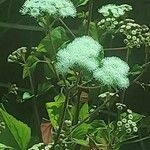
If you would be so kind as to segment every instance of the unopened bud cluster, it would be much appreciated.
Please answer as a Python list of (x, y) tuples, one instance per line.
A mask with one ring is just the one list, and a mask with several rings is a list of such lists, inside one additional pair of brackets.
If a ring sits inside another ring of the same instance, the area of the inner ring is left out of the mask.
[(126, 36), (125, 40), (124, 38), (124, 43), (125, 43), (127, 47), (131, 48), (135, 47), (140, 48), (141, 45), (150, 45), (150, 30), (146, 25), (142, 25), (142, 26), (136, 23), (135, 22), (134, 20), (130, 19), (125, 19), (125, 21), (121, 22), (122, 24), (120, 28), (119, 32)]
[(99, 28), (103, 29), (104, 30), (110, 30), (117, 29), (119, 24), (118, 19), (114, 17), (110, 18), (110, 17), (103, 19), (99, 22), (98, 22), (97, 26), (98, 24)]
[[(108, 6), (104, 6), (101, 10), (102, 15), (103, 13), (107, 15), (103, 15), (104, 17), (104, 19), (103, 19), (97, 24), (99, 28), (105, 31), (107, 32), (105, 33), (114, 33), (112, 34), (120, 33), (125, 36), (124, 42), (128, 48), (132, 48), (136, 47), (139, 48), (142, 46), (140, 45), (150, 46), (150, 29), (145, 25), (140, 25), (136, 23), (133, 19), (127, 19), (121, 20), (123, 19), (119, 17), (123, 15), (124, 15), (126, 11), (130, 11), (131, 10), (130, 6), (123, 5), (119, 6), (112, 5), (114, 7), (110, 7), (111, 5), (106, 5)], [(121, 11), (116, 11), (116, 10), (120, 10)], [(121, 13), (119, 16), (119, 12)], [(126, 9), (123, 9), (124, 8)]]
[[(126, 132), (126, 134), (131, 134), (137, 132), (138, 130), (136, 122), (135, 123), (134, 118), (132, 110), (128, 109), (126, 109), (126, 113), (125, 111), (123, 116), (120, 116), (120, 117), (116, 124), (117, 124), (117, 128), (119, 132)], [(120, 110), (123, 110), (123, 105), (125, 104), (117, 103), (118, 105), (117, 104), (117, 108), (120, 112)]]
[(5, 125), (5, 123), (4, 122), (0, 120), (0, 133), (6, 128)]
[(8, 62), (22, 62), (24, 60), (25, 56), (25, 55), (27, 52), (27, 48), (26, 47), (22, 47), (13, 52), (8, 56)]
[(9, 93), (11, 93), (17, 95), (18, 89), (18, 88), (16, 84), (12, 84), (10, 87)]
[(53, 144), (54, 143), (49, 143), (51, 144), (46, 145), (43, 143), (39, 143), (32, 146), (32, 147), (27, 150), (50, 150), (52, 148)]
[[(70, 131), (70, 128), (72, 124), (71, 120), (65, 120), (64, 123), (64, 128), (61, 130), (58, 141), (54, 148), (54, 149), (59, 150), (69, 150), (68, 147), (68, 143), (69, 141), (67, 137), (66, 139), (66, 134), (65, 134), (67, 130)], [(59, 127), (55, 130), (57, 131), (53, 133), (53, 138), (55, 139), (57, 135), (57, 133), (59, 129)]]

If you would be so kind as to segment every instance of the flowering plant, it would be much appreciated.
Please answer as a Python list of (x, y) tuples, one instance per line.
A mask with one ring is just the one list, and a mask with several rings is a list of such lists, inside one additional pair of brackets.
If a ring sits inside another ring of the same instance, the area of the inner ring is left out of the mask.
[[(138, 134), (142, 120), (145, 116), (138, 114), (127, 108), (124, 102), (126, 90), (132, 83), (137, 83), (142, 71), (149, 65), (147, 56), (146, 61), (144, 65), (140, 67), (140, 70), (132, 80), (131, 77), (136, 71), (129, 65), (129, 57), (133, 47), (140, 48), (140, 46), (148, 47), (150, 42), (150, 31), (148, 27), (139, 25), (133, 20), (127, 18), (128, 14), (133, 8), (129, 5), (125, 4), (121, 5), (110, 4), (102, 7), (97, 11), (104, 17), (96, 21), (92, 21), (93, 0), (85, 0), (76, 2), (69, 0), (27, 0), (20, 10), (21, 14), (30, 16), (34, 18), (42, 28), (46, 35), (39, 44), (31, 48), (21, 47), (8, 56), (8, 62), (20, 64), (23, 69), (23, 79), (29, 79), (31, 89), (20, 92), (16, 84), (11, 85), (10, 93), (17, 95), (22, 95), (21, 99), (17, 99), (19, 103), (24, 103), (29, 100), (33, 100), (34, 117), (36, 121), (35, 126), (31, 127), (38, 139), (36, 142), (31, 140), (31, 129), (26, 125), (7, 113), (4, 106), (0, 110), (0, 119), (2, 119), (2, 124), (0, 121), (0, 132), (6, 128), (11, 132), (18, 146), (16, 149), (27, 150), (41, 149), (50, 150), (73, 150), (77, 149), (86, 150), (90, 149), (103, 150), (119, 150), (123, 144), (130, 141), (138, 138)], [(120, 48), (126, 50), (126, 59), (115, 56), (106, 57), (106, 50), (113, 50), (118, 48), (105, 48), (104, 40), (108, 34), (113, 38), (121, 35), (123, 39), (125, 46)], [(70, 29), (63, 19), (68, 17), (80, 18), (82, 23), (79, 30), (75, 33)], [(46, 107), (47, 114), (41, 114), (38, 107), (46, 108), (39, 105), (39, 100), (48, 94), (51, 94), (46, 98), (50, 100), (43, 103)], [(78, 11), (78, 7), (89, 4), (88, 13), (83, 14)], [(37, 76), (41, 73), (42, 78), (40, 82)], [(43, 116), (47, 118), (42, 121)], [(13, 147), (7, 147), (5, 148), (13, 149)], [(104, 113), (105, 117), (102, 117)]]

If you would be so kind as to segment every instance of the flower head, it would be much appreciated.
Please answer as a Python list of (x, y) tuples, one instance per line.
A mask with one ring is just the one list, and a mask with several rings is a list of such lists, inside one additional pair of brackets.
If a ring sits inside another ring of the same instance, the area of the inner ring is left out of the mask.
[(116, 17), (117, 18), (124, 15), (126, 12), (132, 10), (132, 7), (130, 5), (124, 4), (119, 6), (114, 4), (109, 4), (105, 6), (104, 6), (100, 9), (97, 11), (100, 13), (105, 17), (110, 16)]
[(116, 57), (107, 57), (109, 58), (104, 58), (102, 61), (102, 67), (94, 71), (94, 78), (98, 81), (99, 81), (104, 85), (116, 87), (121, 88), (127, 88), (129, 85), (129, 79), (127, 77), (127, 73), (128, 75), (129, 68), (128, 64), (121, 60), (120, 58)]
[(99, 43), (92, 38), (88, 36), (81, 36), (83, 37), (76, 38), (72, 43), (68, 44), (66, 48), (59, 50), (59, 52), (57, 54), (57, 62), (56, 66), (59, 72), (62, 73), (67, 73), (69, 69), (78, 68), (80, 67), (85, 69), (91, 72), (91, 71), (95, 70), (99, 66), (98, 57), (101, 51), (102, 47)]
[(27, 0), (24, 4), (21, 10), (19, 11), (24, 15), (28, 14), (32, 17), (36, 18), (40, 16), (44, 16), (45, 14), (49, 14), (51, 17), (51, 15), (54, 16), (69, 17), (67, 16), (75, 17), (76, 15), (76, 11), (75, 7), (71, 1), (69, 0), (59, 0), (61, 1), (57, 0)]

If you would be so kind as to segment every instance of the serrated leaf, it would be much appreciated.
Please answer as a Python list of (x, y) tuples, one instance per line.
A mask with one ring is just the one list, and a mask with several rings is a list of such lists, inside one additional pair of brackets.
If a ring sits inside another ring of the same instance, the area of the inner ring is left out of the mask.
[(80, 120), (84, 120), (85, 118), (89, 116), (89, 108), (88, 103), (84, 103), (80, 110), (79, 116)]
[(64, 102), (65, 100), (65, 95), (62, 93), (58, 94), (58, 95), (54, 97), (54, 100), (58, 102), (59, 101), (60, 102)]
[(20, 121), (19, 121), (15, 118), (6, 112), (4, 111), (0, 108), (0, 116), (4, 121), (9, 130), (13, 136), (16, 142), (20, 148), (22, 150), (26, 150), (30, 140), (31, 136), (31, 130), (27, 125)]
[(87, 134), (90, 127), (90, 125), (89, 124), (83, 123), (83, 124), (76, 128), (72, 133), (72, 137), (75, 138), (80, 139), (84, 139)]
[(60, 115), (62, 112), (62, 108), (64, 101), (55, 101), (57, 102), (52, 102), (46, 103), (46, 107), (50, 120), (51, 123), (54, 128), (55, 128), (59, 126), (59, 121)]
[[(67, 41), (68, 41), (69, 37), (68, 39), (65, 29), (63, 27), (59, 26), (60, 27), (57, 27), (51, 31), (51, 39), (50, 41), (50, 37), (49, 37), (50, 35), (47, 35), (44, 39), (43, 38), (38, 46), (37, 51), (39, 52), (43, 52), (49, 55), (52, 60), (55, 58), (55, 54), (53, 50), (53, 47), (54, 45), (54, 47), (57, 53), (58, 50), (61, 46), (62, 45)], [(53, 45), (52, 47), (52, 43), (53, 43)], [(52, 42), (51, 41), (52, 40)]]
[(85, 140), (73, 138), (72, 141), (76, 144), (86, 147), (89, 147), (89, 142)]
[(51, 83), (47, 81), (47, 82), (42, 83), (38, 85), (38, 95), (41, 95), (50, 90), (53, 86)]
[(91, 36), (97, 41), (99, 41), (99, 36), (96, 24), (95, 22), (91, 22), (90, 25), (89, 31)]
[(65, 83), (64, 80), (60, 80), (60, 81), (56, 83), (60, 86), (65, 86), (67, 85), (65, 84), (70, 85), (69, 81), (65, 80)]

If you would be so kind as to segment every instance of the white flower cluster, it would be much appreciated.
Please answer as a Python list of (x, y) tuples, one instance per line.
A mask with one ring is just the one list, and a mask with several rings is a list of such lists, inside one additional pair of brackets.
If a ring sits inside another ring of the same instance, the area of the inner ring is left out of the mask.
[(127, 77), (129, 69), (129, 68), (128, 64), (120, 59), (121, 58), (115, 57), (107, 57), (102, 60), (102, 67), (94, 71), (93, 75), (96, 80), (100, 82), (104, 85), (116, 87), (121, 88), (127, 88), (129, 85), (129, 79)]
[(102, 46), (97, 42), (95, 40), (88, 36), (84, 36), (82, 37), (76, 38), (72, 43), (68, 44), (66, 48), (60, 50), (57, 54), (57, 60), (56, 67), (58, 71), (62, 74), (68, 73), (69, 69), (84, 69), (89, 72), (92, 73), (94, 78), (99, 82), (104, 85), (108, 86), (112, 86), (116, 88), (127, 88), (129, 85), (129, 80), (127, 77), (127, 73), (128, 75), (129, 68), (128, 64), (121, 60), (120, 58), (116, 57), (112, 57), (104, 58), (101, 62), (101, 67), (99, 66), (100, 64), (99, 59), (98, 59), (102, 49)]
[(60, 73), (66, 73), (70, 70), (68, 69), (78, 68), (80, 67), (85, 69), (91, 72), (97, 68), (99, 66), (98, 57), (102, 49), (102, 46), (96, 41), (92, 38), (88, 36), (81, 36), (83, 37), (76, 38), (72, 43), (68, 44), (66, 48), (59, 50), (59, 52), (57, 54), (57, 59), (58, 61), (56, 65), (57, 68)]
[(109, 4), (105, 6), (104, 6), (97, 11), (100, 13), (105, 17), (109, 16), (113, 16), (113, 17), (117, 18), (124, 15), (125, 13), (133, 9), (132, 8), (131, 6), (126, 4), (120, 5), (119, 6), (114, 4)]
[(69, 0), (27, 0), (24, 4), (21, 10), (19, 11), (24, 15), (28, 14), (32, 17), (36, 18), (40, 16), (44, 16), (45, 14), (49, 14), (51, 16), (68, 17), (68, 16), (75, 17), (76, 15), (76, 9), (72, 2)]

